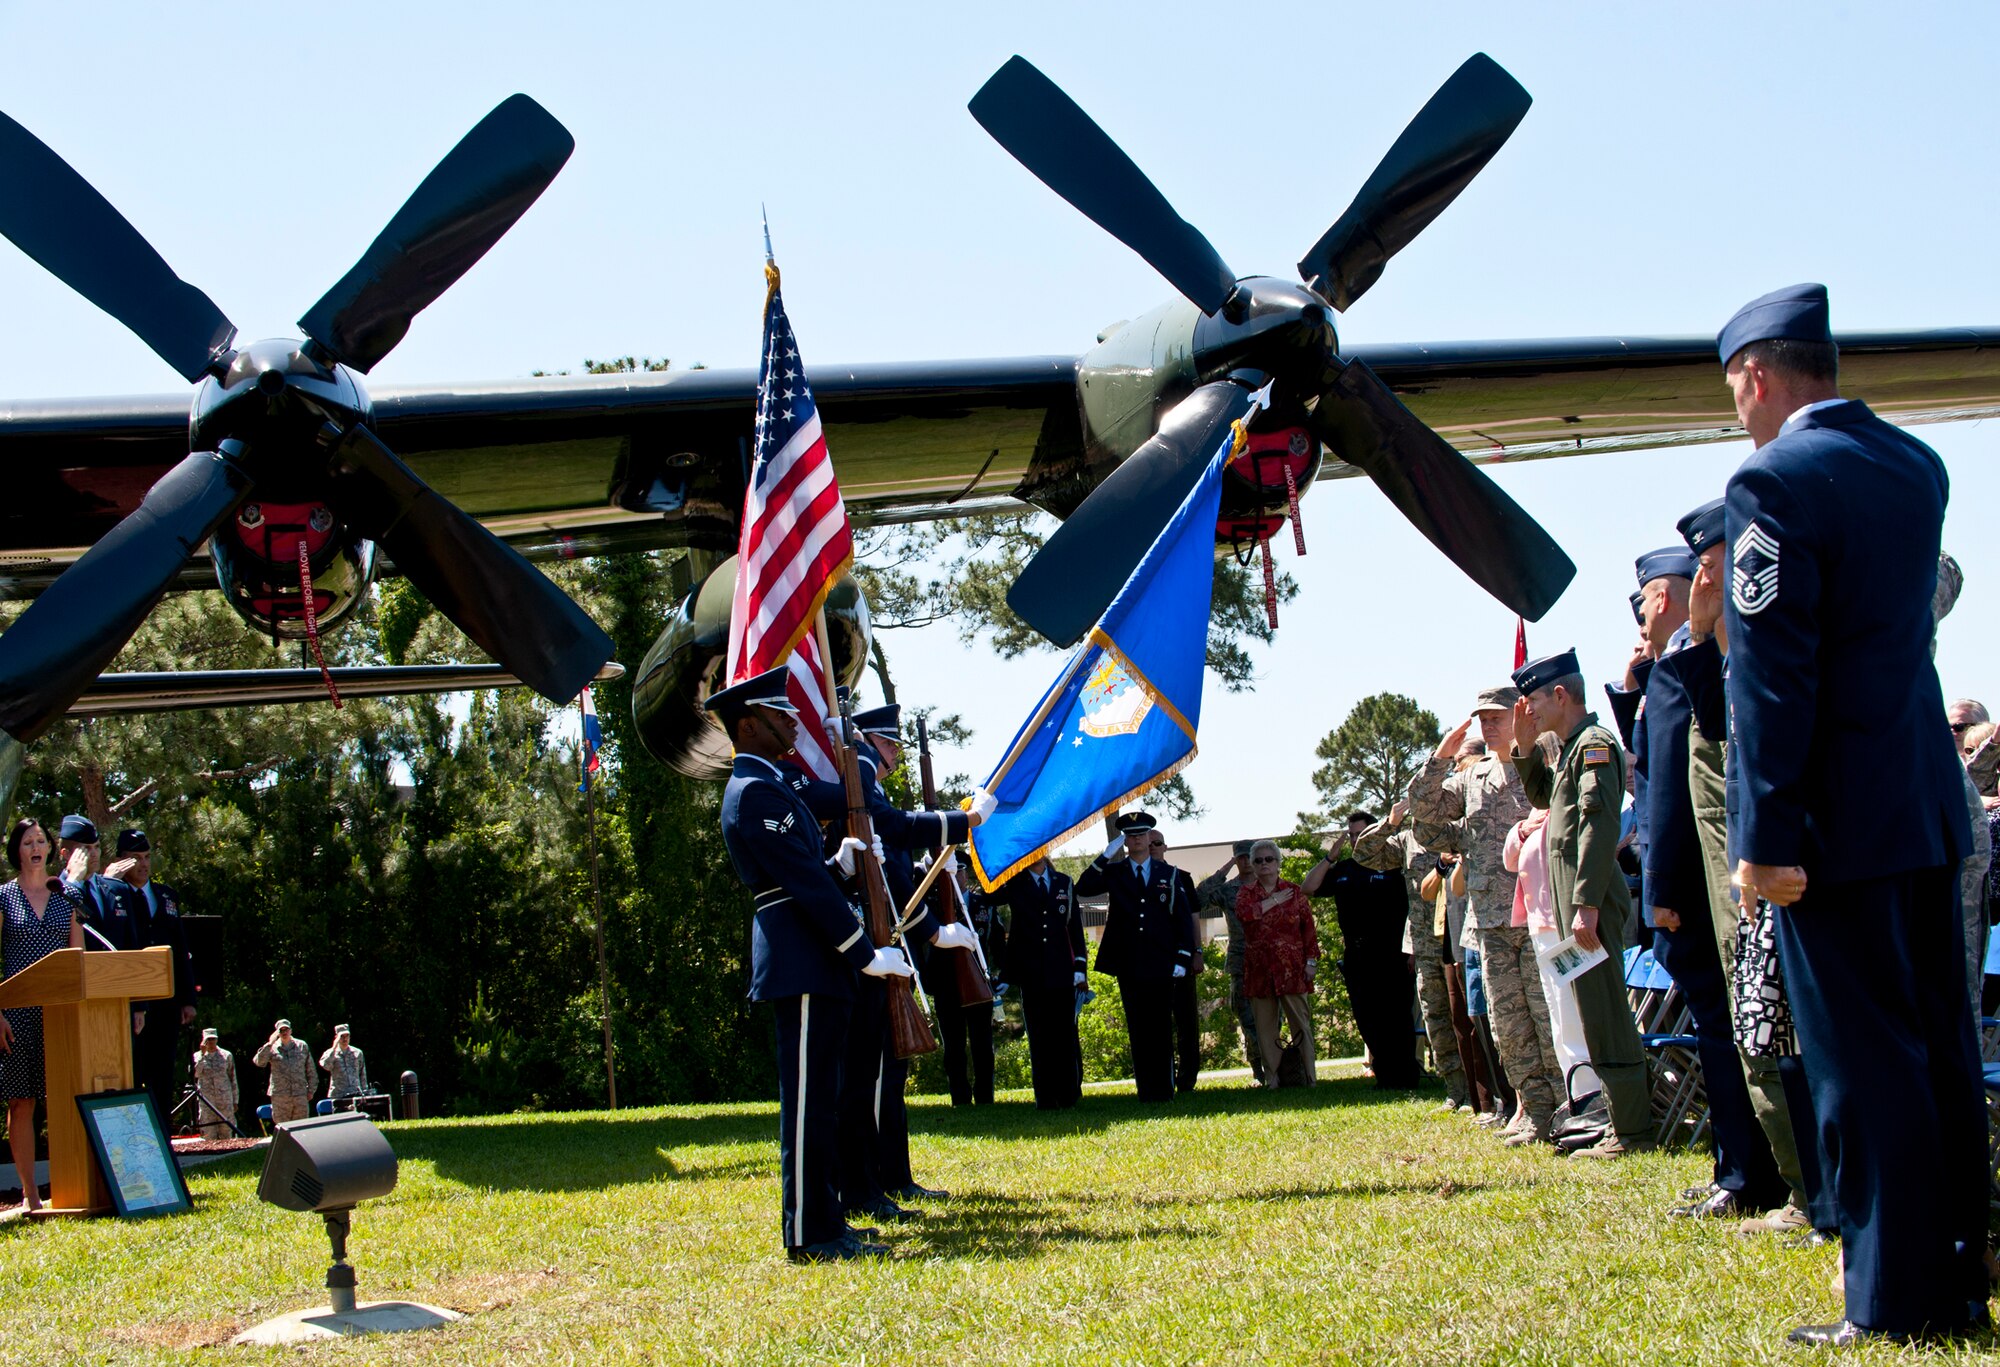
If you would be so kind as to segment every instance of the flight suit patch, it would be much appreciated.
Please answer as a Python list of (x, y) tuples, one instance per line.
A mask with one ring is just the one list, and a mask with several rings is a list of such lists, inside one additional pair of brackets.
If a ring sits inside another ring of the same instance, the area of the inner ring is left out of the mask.
[(1611, 763), (1611, 752), (1610, 747), (1602, 745), (1590, 745), (1582, 748), (1582, 762), (1586, 765), (1597, 765)]

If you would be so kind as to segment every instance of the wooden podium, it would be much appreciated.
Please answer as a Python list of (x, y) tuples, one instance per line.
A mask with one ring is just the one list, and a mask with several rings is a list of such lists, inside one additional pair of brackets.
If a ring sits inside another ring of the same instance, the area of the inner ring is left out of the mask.
[(171, 949), (158, 947), (135, 951), (57, 950), (0, 983), (0, 1008), (42, 1007), (49, 1149), (50, 1199), (45, 1213), (52, 1215), (90, 1215), (110, 1212), (114, 1207), (74, 1100), (76, 1096), (134, 1086), (130, 1002), (171, 997), (174, 991)]

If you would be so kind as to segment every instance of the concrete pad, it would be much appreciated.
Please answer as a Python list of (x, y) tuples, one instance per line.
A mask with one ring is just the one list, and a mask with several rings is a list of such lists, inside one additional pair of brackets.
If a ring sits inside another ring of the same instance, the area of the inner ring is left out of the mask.
[(235, 1345), (280, 1346), (369, 1334), (418, 1330), (460, 1320), (465, 1317), (453, 1310), (410, 1302), (360, 1302), (354, 1312), (338, 1313), (328, 1306), (310, 1308), (267, 1320), (244, 1331), (231, 1340)]

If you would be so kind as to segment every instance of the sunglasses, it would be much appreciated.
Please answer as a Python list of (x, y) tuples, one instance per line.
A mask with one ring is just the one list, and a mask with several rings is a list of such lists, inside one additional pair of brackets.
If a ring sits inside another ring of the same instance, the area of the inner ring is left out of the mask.
[(1968, 722), (1950, 723), (1950, 729), (1953, 734), (1960, 735), (1980, 723)]
[(1276, 856), (1256, 856), (1250, 861), (1257, 864), (1276, 863), (1280, 862)]

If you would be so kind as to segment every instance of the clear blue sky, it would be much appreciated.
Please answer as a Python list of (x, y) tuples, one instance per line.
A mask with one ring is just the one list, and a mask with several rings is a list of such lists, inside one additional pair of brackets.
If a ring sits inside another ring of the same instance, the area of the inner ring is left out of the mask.
[[(1607, 6), (1212, 6), (749, 7), (511, 5), (279, 7), (246, 22), (162, 6), (37, 7), (0, 3), (0, 104), (68, 157), (251, 336), (280, 334), (352, 261), (438, 156), (502, 96), (525, 89), (566, 122), (580, 146), (555, 186), (487, 260), (431, 309), (376, 375), (382, 383), (511, 376), (629, 351), (729, 366), (754, 360), (760, 295), (757, 205), (768, 202), (793, 318), (809, 363), (1079, 351), (1100, 327), (1167, 297), (1153, 272), (1029, 177), (964, 113), (965, 100), (1010, 53), (1023, 52), (1089, 108), (1239, 271), (1283, 274), (1340, 210), (1410, 115), (1468, 53), (1485, 49), (1526, 84), (1537, 102), (1507, 149), (1341, 323), (1346, 342), (1712, 331), (1745, 298), (1802, 278), (1829, 283), (1837, 328), (2000, 323), (2000, 289), (1988, 259), (2000, 194), (1990, 90), (2000, 11), (1990, 6)], [(1180, 842), (1283, 829), (1310, 799), (1311, 745), (1368, 692), (1403, 690), (1452, 721), (1508, 664), (1513, 620), (1439, 558), (1362, 482), (1309, 498), (1301, 586), (1252, 696), (1209, 695), (1192, 781), (1209, 815), (1170, 835)], [(1625, 600), (1636, 552), (1672, 541), (1675, 517), (1720, 490), (1741, 446), (1537, 462), (1498, 475), (1578, 561), (1579, 580), (1529, 639), (1535, 652), (1575, 644), (1593, 677), (1614, 674), (1634, 634)], [(167, 392), (180, 382), (134, 339), (12, 251), (0, 246), (0, 397)], [(1991, 433), (1958, 425), (1925, 429), (1955, 480), (1946, 544), (1966, 566), (1967, 588), (1939, 651), (1946, 694), (2000, 695), (2000, 659), (1985, 628), (2000, 597), (2000, 550), (1981, 513), (2000, 504)], [(997, 667), (935, 629), (888, 639), (905, 696), (946, 701), (979, 730), (964, 769), (988, 766), (1057, 666), (1053, 655)]]

